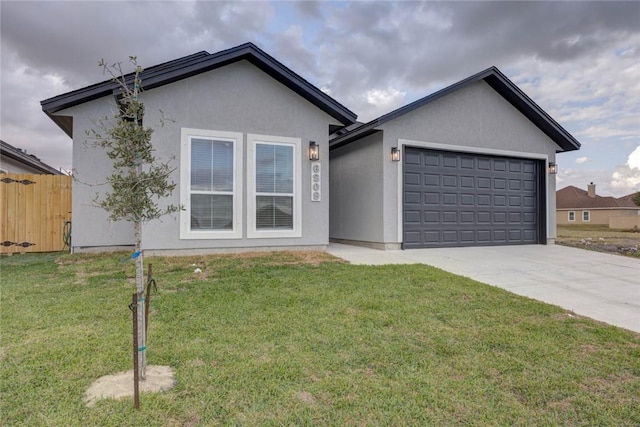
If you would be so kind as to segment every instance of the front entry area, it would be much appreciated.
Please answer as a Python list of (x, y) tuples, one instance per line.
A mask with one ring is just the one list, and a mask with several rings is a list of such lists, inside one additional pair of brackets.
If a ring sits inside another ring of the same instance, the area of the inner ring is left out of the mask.
[(545, 200), (545, 186), (542, 160), (454, 152), (412, 147), (405, 147), (403, 158), (403, 249), (439, 247), (511, 245), (546, 243)]

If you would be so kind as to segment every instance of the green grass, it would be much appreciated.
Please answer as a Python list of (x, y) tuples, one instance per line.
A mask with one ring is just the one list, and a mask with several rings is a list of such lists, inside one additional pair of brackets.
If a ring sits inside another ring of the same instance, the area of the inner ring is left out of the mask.
[[(33, 426), (142, 425), (146, 426), (285, 425), (640, 425), (640, 335), (572, 315), (568, 312), (426, 266), (355, 266), (337, 262), (327, 254), (274, 253), (257, 255), (151, 259), (160, 293), (153, 295), (149, 340), (149, 364), (169, 365), (176, 371), (177, 387), (165, 393), (141, 394), (141, 411), (133, 409), (132, 399), (99, 401), (94, 408), (86, 408), (81, 397), (92, 382), (100, 376), (131, 369), (131, 314), (128, 307), (133, 289), (133, 267), (122, 254), (94, 256), (21, 255), (0, 259), (2, 294), (1, 415), (2, 425)], [(194, 263), (204, 271), (194, 275)]]

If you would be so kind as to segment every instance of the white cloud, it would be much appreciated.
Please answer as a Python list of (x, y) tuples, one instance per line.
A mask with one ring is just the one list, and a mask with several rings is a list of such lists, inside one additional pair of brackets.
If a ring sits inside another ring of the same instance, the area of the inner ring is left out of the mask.
[(366, 98), (368, 103), (380, 108), (385, 109), (389, 109), (400, 104), (403, 100), (407, 92), (400, 91), (391, 87), (386, 89), (375, 89), (369, 90), (366, 94)]
[(640, 145), (638, 145), (631, 153), (628, 158), (627, 162), (627, 166), (632, 169), (639, 169), (640, 171)]
[(382, 89), (378, 88), (371, 89), (366, 91), (360, 95), (353, 97), (358, 107), (356, 111), (359, 121), (367, 122), (396, 109), (405, 103), (406, 92), (390, 87)]
[(584, 156), (585, 157), (580, 157), (575, 160), (576, 163), (579, 164), (584, 164), (589, 162), (591, 160), (588, 157)]
[(616, 168), (611, 177), (611, 186), (617, 193), (628, 194), (636, 191), (640, 191), (640, 144), (629, 155), (626, 164)]
[(332, 90), (329, 86), (323, 86), (319, 89), (323, 92), (330, 96), (332, 96), (333, 91)]

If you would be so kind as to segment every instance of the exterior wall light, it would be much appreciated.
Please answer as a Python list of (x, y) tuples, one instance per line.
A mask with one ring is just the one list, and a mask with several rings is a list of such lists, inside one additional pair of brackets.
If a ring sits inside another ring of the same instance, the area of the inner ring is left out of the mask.
[(548, 169), (548, 173), (552, 175), (553, 175), (557, 174), (558, 170), (558, 168), (557, 164), (553, 162), (549, 162)]
[(318, 144), (314, 141), (310, 141), (309, 144), (309, 160), (312, 161), (318, 161), (319, 159), (319, 148)]
[(391, 160), (394, 162), (396, 162), (400, 161), (400, 149), (397, 147), (392, 147), (391, 150)]

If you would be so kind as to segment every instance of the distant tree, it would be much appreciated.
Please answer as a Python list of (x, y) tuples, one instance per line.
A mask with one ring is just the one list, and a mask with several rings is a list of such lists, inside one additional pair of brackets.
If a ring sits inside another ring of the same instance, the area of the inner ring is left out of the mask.
[(139, 379), (143, 380), (146, 376), (146, 332), (144, 310), (144, 295), (145, 285), (143, 265), (142, 236), (142, 224), (180, 210), (181, 206), (171, 205), (160, 208), (158, 202), (163, 198), (170, 196), (177, 184), (169, 180), (169, 176), (175, 169), (170, 166), (168, 162), (160, 162), (154, 157), (151, 139), (153, 128), (143, 126), (144, 106), (138, 97), (142, 89), (141, 74), (143, 70), (138, 64), (135, 55), (128, 58), (134, 68), (134, 72), (128, 75), (123, 74), (121, 62), (109, 65), (102, 59), (98, 65), (119, 85), (121, 94), (118, 99), (118, 112), (112, 117), (103, 117), (97, 120), (97, 128), (86, 132), (95, 141), (93, 145), (105, 149), (107, 155), (112, 161), (112, 172), (106, 182), (112, 190), (94, 199), (95, 204), (107, 211), (111, 220), (123, 220), (131, 222), (134, 227), (136, 274), (136, 287), (138, 306), (138, 357)]
[(634, 196), (632, 198), (633, 202), (638, 206), (640, 206), (640, 191), (638, 192), (636, 192)]

